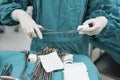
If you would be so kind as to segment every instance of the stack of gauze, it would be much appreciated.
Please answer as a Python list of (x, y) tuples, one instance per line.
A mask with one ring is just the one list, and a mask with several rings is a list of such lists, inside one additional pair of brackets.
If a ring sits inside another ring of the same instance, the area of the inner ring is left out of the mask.
[(89, 78), (86, 65), (82, 62), (79, 62), (79, 63), (65, 64), (64, 65), (64, 80), (89, 80)]
[[(43, 67), (47, 73), (52, 72), (56, 70), (60, 70), (64, 68), (63, 64), (56, 51), (52, 52), (46, 55), (40, 55), (39, 54), (38, 59), (39, 57)], [(33, 54), (31, 54), (30, 53), (29, 58), (31, 62), (36, 62), (37, 61), (37, 55)]]
[[(58, 56), (57, 52), (55, 52), (57, 51), (53, 52), (47, 55), (42, 55), (38, 56), (40, 59), (43, 66), (46, 72), (51, 72), (57, 70), (63, 69), (64, 79), (65, 80), (90, 80), (88, 74), (86, 65), (82, 62), (74, 63), (73, 60), (73, 56), (72, 54), (68, 54), (63, 57), (61, 62), (60, 58)], [(36, 62), (37, 60), (37, 56), (38, 55), (32, 54), (31, 55), (30, 53), (29, 58), (31, 62)], [(63, 64), (62, 62), (63, 60)]]
[(50, 72), (52, 72), (56, 70), (60, 70), (64, 68), (63, 64), (56, 51), (53, 52), (46, 55), (40, 55), (39, 57), (41, 61), (42, 65), (45, 70), (45, 71), (49, 73)]

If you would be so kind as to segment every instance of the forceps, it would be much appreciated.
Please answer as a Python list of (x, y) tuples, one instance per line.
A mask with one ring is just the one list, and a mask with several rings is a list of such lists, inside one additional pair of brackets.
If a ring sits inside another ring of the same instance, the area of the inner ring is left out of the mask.
[(67, 33), (68, 34), (73, 33), (77, 33), (82, 29), (81, 27), (78, 31), (77, 29), (71, 30), (58, 30), (60, 31), (49, 29), (41, 28), (41, 30), (43, 30), (48, 31), (43, 33), (44, 34), (52, 34), (63, 33)]
[(12, 72), (13, 66), (12, 64), (8, 65), (9, 64), (5, 64), (3, 70), (2, 68), (2, 72), (1, 75), (4, 76), (11, 76)]
[(30, 53), (29, 51), (21, 51), (21, 53), (25, 53), (25, 63), (24, 68), (21, 74), (21, 78), (22, 80), (26, 80), (25, 76), (24, 75), (25, 72), (27, 68), (28, 64), (28, 57)]
[(50, 73), (46, 73), (40, 61), (40, 59), (38, 59), (35, 67), (32, 73), (31, 74), (31, 80), (52, 80), (52, 72)]

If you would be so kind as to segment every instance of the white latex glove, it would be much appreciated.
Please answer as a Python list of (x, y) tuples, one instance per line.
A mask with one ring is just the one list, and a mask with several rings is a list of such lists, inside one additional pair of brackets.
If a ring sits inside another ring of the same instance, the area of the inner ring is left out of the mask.
[(32, 6), (28, 6), (26, 11), (31, 17), (32, 15), (33, 7)]
[[(36, 24), (34, 20), (29, 16), (31, 15), (29, 15), (24, 11), (20, 9), (16, 9), (18, 10), (14, 10), (12, 13), (12, 18), (17, 21), (19, 21), (22, 28), (27, 35), (29, 39), (30, 37), (30, 39), (37, 36), (41, 39), (42, 39), (42, 34), (39, 28), (42, 28), (42, 26)], [(36, 32), (36, 33), (35, 34), (35, 32)]]
[[(83, 26), (78, 26), (77, 30), (78, 30), (80, 34), (94, 35), (98, 34), (102, 31), (105, 26), (106, 28), (106, 26), (108, 22), (107, 18), (106, 18), (102, 16), (92, 19), (86, 20), (83, 24)], [(85, 25), (89, 25), (92, 24), (92, 27), (87, 26)]]

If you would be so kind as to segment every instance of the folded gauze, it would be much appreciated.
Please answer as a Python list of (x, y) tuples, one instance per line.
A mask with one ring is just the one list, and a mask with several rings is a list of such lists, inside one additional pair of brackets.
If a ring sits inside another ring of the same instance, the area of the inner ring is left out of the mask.
[(63, 69), (64, 68), (63, 64), (56, 51), (53, 52), (46, 55), (40, 55), (39, 57), (43, 66), (43, 67), (45, 70), (45, 71), (49, 73), (50, 72), (57, 70)]
[(67, 64), (64, 65), (64, 72), (63, 70), (64, 74), (64, 80), (89, 80), (89, 78), (86, 65), (82, 62), (79, 63)]

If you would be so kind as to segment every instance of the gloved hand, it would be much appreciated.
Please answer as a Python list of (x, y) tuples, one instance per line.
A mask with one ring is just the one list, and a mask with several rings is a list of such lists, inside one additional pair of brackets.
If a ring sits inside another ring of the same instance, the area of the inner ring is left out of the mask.
[[(78, 26), (77, 30), (79, 31), (79, 34), (86, 34), (92, 36), (90, 35), (95, 35), (100, 33), (103, 29), (105, 26), (106, 28), (106, 26), (108, 22), (107, 18), (106, 18), (102, 16), (98, 17), (97, 17), (93, 19), (90, 19), (84, 22), (83, 25), (84, 26)], [(93, 25), (90, 27), (86, 25), (90, 25), (91, 24)]]
[(26, 11), (28, 15), (29, 14), (31, 17), (33, 13), (32, 14), (33, 8), (32, 6), (28, 6)]
[[(29, 15), (24, 11), (20, 9), (17, 9), (13, 11), (12, 14), (12, 18), (17, 21), (19, 21), (22, 28), (25, 33), (27, 34), (28, 38), (32, 39), (30, 38), (34, 37), (38, 36), (41, 40), (42, 38), (42, 34), (39, 28), (42, 28), (42, 26), (36, 24), (34, 20), (29, 16), (31, 15)], [(36, 32), (36, 33), (35, 34), (35, 32)]]

